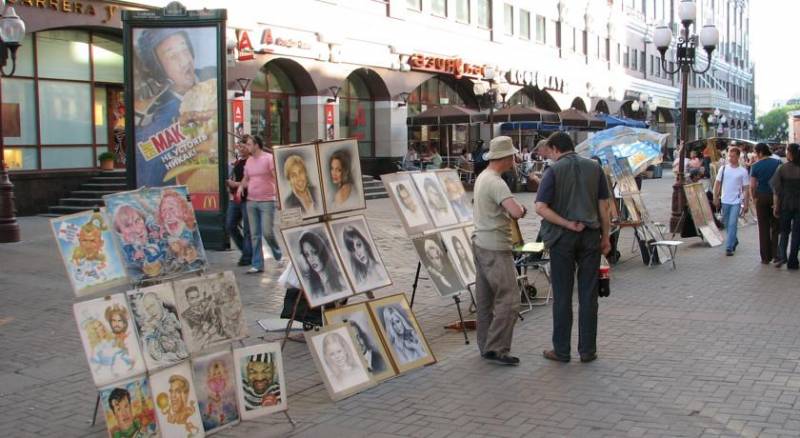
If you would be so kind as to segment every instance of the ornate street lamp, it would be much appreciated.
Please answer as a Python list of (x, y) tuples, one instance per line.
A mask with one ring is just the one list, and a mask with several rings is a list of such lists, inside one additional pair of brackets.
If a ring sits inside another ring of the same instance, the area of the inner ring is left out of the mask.
[(723, 129), (727, 122), (727, 119), (725, 115), (721, 115), (721, 112), (717, 107), (712, 114), (708, 118), (708, 124), (715, 127), (715, 133), (720, 135), (723, 131)]
[(498, 95), (502, 100), (502, 104), (505, 104), (505, 99), (509, 89), (508, 83), (502, 83), (496, 84), (494, 80), (494, 74), (493, 70), (488, 70), (484, 75), (485, 80), (490, 83), (488, 87), (480, 81), (473, 86), (473, 92), (479, 100), (484, 99), (489, 103), (489, 115), (490, 137), (493, 137), (493, 125), (492, 118), (493, 112), (499, 100)]
[[(676, 68), (669, 71), (666, 57), (666, 53), (672, 42), (673, 37), (671, 29), (665, 25), (660, 25), (654, 32), (654, 43), (661, 55), (662, 69), (671, 74), (681, 72), (681, 117), (680, 140), (683, 144), (680, 151), (679, 164), (673, 189), (672, 204), (672, 213), (670, 221), (670, 229), (673, 234), (677, 232), (687, 204), (683, 188), (685, 182), (684, 165), (686, 154), (686, 143), (688, 139), (687, 108), (688, 82), (688, 75), (692, 71), (698, 74), (702, 74), (708, 71), (712, 62), (712, 54), (719, 41), (719, 33), (715, 26), (710, 23), (703, 26), (699, 36), (691, 33), (691, 29), (696, 19), (696, 3), (692, 0), (683, 0), (679, 6), (678, 14), (683, 27), (677, 39)], [(696, 49), (699, 43), (707, 53), (708, 65), (702, 70), (695, 69)]]
[[(17, 242), (21, 240), (20, 231), (15, 214), (13, 186), (9, 178), (4, 157), (4, 137), (2, 122), (2, 114), (0, 114), (0, 243)], [(15, 12), (14, 8), (10, 6), (5, 9), (0, 22), (0, 72), (4, 77), (13, 75), (16, 67), (16, 53), (25, 35), (25, 24)], [(11, 61), (11, 73), (6, 73), (5, 68), (10, 54)], [(0, 0), (0, 11), (5, 5), (5, 0)]]

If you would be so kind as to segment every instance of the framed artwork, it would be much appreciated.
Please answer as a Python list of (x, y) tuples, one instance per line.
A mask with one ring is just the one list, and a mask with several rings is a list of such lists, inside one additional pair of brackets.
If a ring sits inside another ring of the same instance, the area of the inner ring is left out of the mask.
[(336, 253), (334, 245), (329, 232), (324, 223), (315, 223), (281, 230), (291, 260), (302, 286), (310, 307), (316, 307), (352, 295), (353, 292), (345, 276), (343, 267)]
[(353, 286), (355, 293), (360, 293), (391, 285), (392, 282), (383, 263), (379, 252), (375, 244), (364, 216), (358, 215), (330, 221), (328, 223), (347, 275)]
[(156, 438), (160, 436), (156, 417), (155, 406), (150, 392), (149, 379), (145, 374), (132, 379), (116, 383), (99, 389), (101, 403), (105, 416), (109, 438), (129, 437)]
[(434, 172), (444, 188), (447, 198), (450, 203), (452, 209), (460, 223), (466, 223), (473, 220), (473, 211), (465, 190), (457, 172), (455, 169), (447, 169)]
[(319, 331), (306, 331), (304, 335), (317, 368), (332, 400), (340, 400), (375, 385), (375, 381), (369, 372), (363, 356), (356, 347), (355, 330), (352, 326), (346, 323), (330, 325)]
[(430, 217), (437, 228), (457, 224), (458, 220), (446, 196), (443, 188), (437, 176), (437, 172), (414, 172), (411, 175), (419, 192), (423, 199)]
[(243, 420), (247, 420), (287, 409), (287, 393), (280, 343), (275, 342), (234, 349), (233, 353), (236, 373), (236, 385), (240, 416)]
[(347, 322), (352, 326), (360, 353), (363, 357), (368, 371), (375, 381), (382, 381), (392, 377), (396, 374), (379, 332), (376, 327), (366, 303), (359, 303), (328, 310), (323, 314), (327, 325)]
[(123, 293), (73, 304), (74, 315), (77, 322), (80, 335), (95, 385), (101, 386), (139, 374), (144, 373), (146, 369), (131, 319), (131, 314)]
[(110, 222), (121, 247), (123, 261), (131, 281), (137, 283), (143, 280), (171, 276), (205, 269), (207, 265), (206, 257), (193, 207), (187, 199), (188, 194), (185, 186), (170, 186), (158, 188), (146, 188), (104, 196)]
[(175, 437), (198, 438), (205, 436), (196, 393), (193, 382), (191, 366), (188, 360), (177, 365), (162, 370), (150, 375), (151, 390), (156, 407), (156, 412), (162, 435), (166, 437)]
[(323, 194), (315, 143), (284, 146), (278, 146), (273, 149), (275, 161), (278, 193), (282, 209), (300, 208), (302, 219), (317, 217), (324, 214)]
[(321, 179), (323, 188), (325, 209), (327, 214), (331, 214), (346, 211), (366, 208), (358, 148), (358, 143), (356, 139), (346, 139), (327, 142), (322, 142), (318, 144)]
[(104, 208), (99, 211), (88, 211), (52, 219), (50, 223), (61, 257), (74, 292), (79, 297), (110, 288), (127, 282), (126, 274), (115, 239), (104, 214)]
[(467, 285), (475, 283), (476, 271), (472, 246), (463, 229), (459, 228), (440, 232), (441, 237), (450, 259), (463, 284)]
[(409, 173), (395, 173), (381, 176), (382, 181), (395, 207), (396, 211), (400, 212), (400, 217), (406, 230), (409, 235), (417, 235), (434, 227), (428, 215), (422, 200), (418, 193)]
[(711, 247), (719, 246), (723, 243), (724, 239), (722, 234), (714, 221), (710, 205), (704, 189), (702, 183), (684, 184), (684, 190), (689, 210), (696, 228)]
[(237, 406), (235, 368), (233, 356), (229, 346), (222, 350), (209, 354), (192, 358), (192, 366), (194, 381), (203, 427), (207, 435), (238, 423), (240, 418)]
[(437, 362), (422, 332), (414, 315), (409, 306), (404, 294), (397, 294), (368, 302), (367, 304), (374, 318), (378, 323), (378, 327), (397, 370), (399, 373)]
[(173, 287), (176, 307), (182, 327), (183, 337), (190, 352), (195, 353), (210, 347), (246, 336), (246, 328), (239, 291), (234, 274), (230, 271), (190, 278), (173, 282)]
[(145, 288), (128, 291), (128, 298), (134, 318), (146, 366), (150, 371), (179, 362), (189, 357), (189, 352), (184, 340), (181, 324), (179, 320), (171, 283), (164, 283)]
[(440, 233), (436, 233), (424, 236), (413, 239), (413, 243), (418, 254), (420, 261), (425, 268), (440, 295), (444, 297), (453, 295), (465, 290), (465, 286), (447, 254), (444, 247), (441, 242)]

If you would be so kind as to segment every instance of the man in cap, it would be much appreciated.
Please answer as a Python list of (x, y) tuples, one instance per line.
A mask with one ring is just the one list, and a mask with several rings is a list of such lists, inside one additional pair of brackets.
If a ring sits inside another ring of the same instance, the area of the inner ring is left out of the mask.
[(509, 355), (513, 333), (520, 303), (520, 293), (516, 280), (517, 275), (512, 254), (511, 219), (523, 218), (527, 211), (513, 196), (508, 186), (500, 175), (514, 167), (514, 157), (518, 152), (509, 136), (501, 136), (493, 139), (486, 157), (489, 163), (485, 171), (481, 172), (476, 180), (474, 188), (474, 218), (475, 230), (473, 236), (474, 255), (476, 268), (477, 341), (480, 352), (485, 359), (508, 365), (519, 365), (519, 358)]
[(536, 212), (543, 218), (540, 234), (550, 253), (551, 278), (553, 293), (553, 350), (543, 351), (544, 358), (567, 363), (570, 359), (570, 344), (572, 321), (572, 298), (576, 264), (577, 266), (579, 309), (579, 351), (581, 362), (589, 362), (597, 358), (596, 345), (598, 303), (598, 273), (601, 253), (606, 254), (610, 251), (608, 189), (603, 171), (596, 161), (580, 157), (575, 153), (573, 140), (565, 133), (557, 132), (549, 136), (550, 157), (555, 162), (544, 174), (536, 197)]

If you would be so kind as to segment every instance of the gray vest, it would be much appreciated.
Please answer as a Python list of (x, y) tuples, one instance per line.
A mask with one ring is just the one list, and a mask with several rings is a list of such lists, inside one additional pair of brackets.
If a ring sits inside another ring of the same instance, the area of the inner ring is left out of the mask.
[[(574, 153), (570, 153), (561, 157), (550, 167), (549, 171), (554, 172), (555, 182), (555, 195), (553, 203), (548, 206), (562, 217), (570, 221), (576, 221), (584, 223), (588, 228), (595, 229), (600, 228), (600, 218), (598, 204), (599, 183), (602, 170), (595, 161), (580, 157)], [(547, 247), (552, 247), (566, 230), (559, 226), (542, 219), (541, 236)]]

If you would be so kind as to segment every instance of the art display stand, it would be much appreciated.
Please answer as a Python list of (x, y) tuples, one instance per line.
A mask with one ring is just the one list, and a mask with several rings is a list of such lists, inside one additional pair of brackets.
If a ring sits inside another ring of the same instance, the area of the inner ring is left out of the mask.
[[(473, 330), (475, 329), (475, 320), (464, 321), (463, 314), (460, 306), (461, 302), (460, 293), (452, 295), (459, 319), (459, 320), (451, 324), (446, 325), (445, 328), (453, 329), (462, 331), (465, 339), (465, 344), (469, 344), (469, 340), (467, 332), (468, 329)], [(421, 261), (418, 261), (415, 277), (412, 288), (412, 295), (410, 303), (410, 306), (413, 310), (413, 306), (418, 285), (420, 278), (427, 278), (425, 277), (420, 277)], [(475, 301), (468, 284), (467, 289), (470, 294), (472, 305), (470, 306), (475, 306)]]

